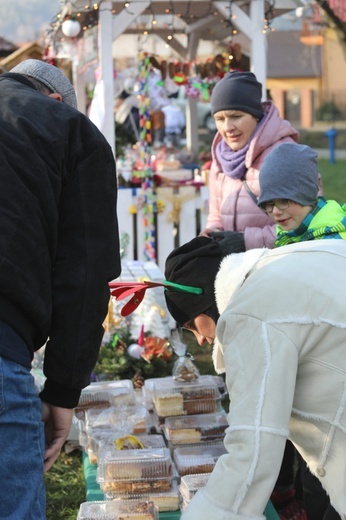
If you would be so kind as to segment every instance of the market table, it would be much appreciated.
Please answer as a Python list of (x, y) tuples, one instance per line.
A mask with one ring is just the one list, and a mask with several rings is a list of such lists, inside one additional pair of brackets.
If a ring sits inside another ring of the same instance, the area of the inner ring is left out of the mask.
[[(83, 454), (83, 467), (84, 475), (86, 486), (86, 501), (97, 501), (104, 500), (104, 496), (96, 480), (97, 468), (97, 464), (91, 464), (87, 455), (84, 451)], [(159, 520), (179, 520), (181, 515), (181, 511), (175, 511), (173, 512), (161, 512), (159, 515)], [(279, 517), (276, 512), (272, 504), (269, 502), (266, 508), (265, 513), (267, 520), (279, 520)]]

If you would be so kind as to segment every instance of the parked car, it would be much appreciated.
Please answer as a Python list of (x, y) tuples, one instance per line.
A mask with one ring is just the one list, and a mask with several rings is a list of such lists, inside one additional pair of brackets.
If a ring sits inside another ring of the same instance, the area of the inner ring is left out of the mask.
[[(207, 129), (209, 132), (214, 133), (216, 132), (216, 128), (215, 121), (211, 113), (211, 106), (210, 102), (197, 101), (197, 107), (198, 127)], [(186, 106), (188, 101), (187, 99), (185, 87), (180, 87), (178, 93), (178, 97), (174, 100), (181, 109), (186, 116)]]

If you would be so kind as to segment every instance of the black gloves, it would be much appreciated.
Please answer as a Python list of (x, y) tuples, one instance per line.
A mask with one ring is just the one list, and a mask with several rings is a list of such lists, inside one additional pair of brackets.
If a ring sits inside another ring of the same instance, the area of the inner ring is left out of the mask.
[(210, 232), (209, 235), (212, 238), (218, 241), (220, 247), (225, 254), (245, 252), (245, 246), (244, 233), (240, 232), (230, 231), (220, 231), (216, 232)]

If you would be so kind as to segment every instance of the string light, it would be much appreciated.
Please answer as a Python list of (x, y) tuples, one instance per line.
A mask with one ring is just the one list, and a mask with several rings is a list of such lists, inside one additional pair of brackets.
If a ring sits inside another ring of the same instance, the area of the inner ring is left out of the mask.
[(225, 28), (230, 28), (232, 35), (236, 35), (238, 32), (238, 31), (233, 24), (233, 20), (237, 19), (236, 18), (236, 16), (232, 13), (233, 1), (235, 0), (230, 0), (229, 4), (227, 8), (229, 10), (229, 14), (228, 18), (224, 20), (223, 24)]
[[(160, 13), (153, 10), (156, 6), (155, 2), (150, 2), (144, 14), (146, 20), (149, 25), (143, 30), (144, 23), (136, 28), (146, 37), (156, 33), (155, 29), (161, 25), (161, 14), (172, 17), (171, 23), (164, 22), (163, 28), (169, 28), (169, 32), (166, 38), (166, 45), (172, 42), (175, 32), (182, 30), (182, 26), (178, 24), (177, 19), (180, 19), (188, 24), (197, 20), (202, 19), (208, 16), (218, 17), (220, 14), (215, 8), (213, 0), (204, 3), (208, 7), (202, 11), (199, 5), (190, 0), (184, 3), (176, 2), (169, 0), (165, 4)], [(61, 42), (61, 35), (62, 27), (65, 17), (66, 7), (71, 6), (74, 15), (81, 25), (81, 29), (78, 38), (88, 29), (98, 24), (98, 13), (102, 8), (103, 0), (93, 0), (89, 3), (87, 3), (77, 9), (75, 0), (61, 0), (60, 3), (64, 5), (63, 11), (57, 14), (46, 34), (46, 47), (50, 46), (54, 48), (54, 42)], [(265, 33), (276, 30), (271, 26), (274, 16), (275, 0), (267, 0), (262, 32)], [(234, 4), (237, 0), (230, 0), (227, 7), (228, 11), (228, 16), (221, 22), (223, 26), (229, 29), (231, 38), (238, 34), (238, 29), (233, 25), (236, 18), (232, 11)], [(122, 2), (120, 9), (115, 9), (112, 5), (112, 9), (104, 8), (115, 14), (119, 13), (122, 9), (131, 14), (129, 10), (134, 3), (130, 0)], [(151, 22), (149, 17), (145, 15), (151, 15)]]
[(265, 13), (264, 21), (264, 25), (262, 31), (263, 34), (266, 34), (268, 32), (272, 32), (276, 29), (271, 26), (274, 16), (275, 0), (269, 0), (267, 9)]

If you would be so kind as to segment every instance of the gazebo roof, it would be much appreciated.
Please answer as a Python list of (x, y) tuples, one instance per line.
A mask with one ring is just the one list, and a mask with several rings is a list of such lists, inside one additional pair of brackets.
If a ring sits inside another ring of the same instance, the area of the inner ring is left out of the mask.
[[(151, 34), (156, 35), (167, 41), (170, 46), (183, 57), (187, 50), (182, 49), (180, 44), (176, 42), (175, 35), (182, 34), (198, 34), (200, 39), (206, 40), (221, 41), (232, 36), (232, 29), (236, 29), (248, 38), (246, 24), (250, 32), (252, 28), (249, 21), (253, 4), (258, 4), (264, 17), (270, 20), (306, 4), (303, 0), (241, 0), (221, 1), (199, 0), (176, 0), (172, 1), (152, 0), (133, 0), (128, 2), (120, 1), (108, 1), (109, 9), (113, 16), (113, 41), (121, 34)], [(62, 38), (61, 25), (66, 16), (77, 14), (77, 18), (84, 30), (98, 23), (99, 14), (104, 8), (105, 2), (101, 3), (95, 2), (89, 4), (82, 0), (74, 0), (73, 2), (67, 1), (58, 17), (54, 30), (54, 39)], [(238, 24), (240, 19), (244, 19), (241, 28)], [(265, 23), (262, 19), (263, 29), (265, 28)]]
[[(220, 42), (226, 38), (232, 38), (234, 30), (238, 31), (237, 40), (242, 37), (241, 48), (250, 55), (250, 67), (262, 84), (264, 96), (266, 91), (266, 72), (267, 68), (266, 33), (271, 29), (270, 24), (272, 19), (285, 13), (306, 5), (305, 0), (232, 0), (228, 1), (194, 0), (172, 0), (168, 1), (154, 0), (142, 0), (116, 1), (104, 0), (100, 3), (86, 4), (85, 0), (65, 0), (66, 2), (53, 28), (51, 38), (58, 41), (63, 37), (62, 25), (66, 18), (72, 15), (76, 16), (82, 27), (79, 37), (83, 35), (84, 30), (97, 24), (99, 28), (99, 60), (101, 67), (101, 75), (104, 84), (103, 99), (105, 117), (103, 131), (114, 148), (114, 129), (113, 112), (108, 109), (114, 103), (113, 80), (112, 43), (123, 33), (149, 34), (154, 33), (165, 41), (182, 59), (192, 61), (196, 59), (199, 40), (216, 40)], [(187, 126), (187, 145), (192, 151), (198, 148), (197, 126), (197, 111), (194, 100), (189, 99)], [(183, 44), (182, 39), (176, 38), (179, 33), (187, 35)], [(78, 63), (73, 69), (78, 70)]]

